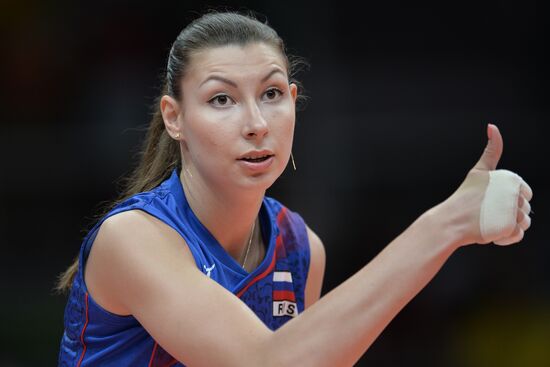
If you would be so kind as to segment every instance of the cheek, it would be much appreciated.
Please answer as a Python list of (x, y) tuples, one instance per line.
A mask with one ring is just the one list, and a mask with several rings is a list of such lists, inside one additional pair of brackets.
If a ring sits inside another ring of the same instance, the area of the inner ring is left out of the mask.
[(286, 146), (290, 147), (292, 144), (293, 134), (294, 136), (295, 119), (294, 112), (288, 109), (284, 109), (286, 110), (279, 111), (274, 115), (273, 124), (276, 131), (274, 131), (275, 135), (281, 140), (280, 143), (282, 146)]
[(219, 113), (213, 113), (209, 111), (190, 111), (187, 117), (185, 133), (187, 137), (188, 143), (190, 150), (204, 154), (215, 154), (226, 149), (235, 132), (229, 128), (232, 126), (227, 116), (219, 116)]
[(294, 129), (295, 119), (295, 112), (291, 105), (285, 104), (272, 109), (270, 112), (270, 119), (273, 125), (276, 130), (282, 133), (292, 133)]

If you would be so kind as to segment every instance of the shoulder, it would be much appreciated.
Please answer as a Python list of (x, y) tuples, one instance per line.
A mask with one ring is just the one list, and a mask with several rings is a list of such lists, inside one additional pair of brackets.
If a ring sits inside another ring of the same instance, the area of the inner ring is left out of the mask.
[(306, 228), (309, 242), (312, 261), (323, 262), (324, 263), (326, 256), (325, 248), (323, 243), (319, 236), (308, 226), (306, 224)]
[(321, 294), (326, 262), (326, 254), (324, 245), (317, 233), (310, 228), (300, 214), (291, 210), (275, 199), (266, 197), (266, 201), (277, 215), (277, 221), (286, 238), (290, 238), (291, 243), (290, 248), (301, 249), (300, 253), (306, 256), (306, 277), (304, 295), (304, 305), (306, 309), (319, 299)]
[[(293, 211), (277, 200), (273, 198), (265, 196), (266, 201), (273, 211), (279, 218), (283, 217), (295, 224), (297, 224), (304, 228), (310, 247), (312, 254), (310, 255), (318, 260), (323, 260), (325, 256), (324, 246), (320, 238), (307, 224), (301, 215), (297, 212)], [(282, 212), (284, 215), (280, 216)]]
[(310, 250), (310, 268), (309, 272), (311, 276), (311, 274), (322, 275), (324, 272), (326, 261), (326, 253), (324, 245), (321, 239), (310, 227), (306, 225), (309, 244)]
[(163, 221), (148, 213), (142, 210), (129, 210), (112, 215), (107, 218), (99, 227), (97, 236), (91, 251), (104, 251), (114, 254), (120, 253), (128, 256), (129, 252), (141, 254), (141, 253), (170, 251), (172, 248), (181, 251), (183, 239), (175, 230)]
[(128, 210), (108, 217), (100, 226), (89, 255), (85, 269), (85, 281), (88, 289), (97, 303), (109, 311), (118, 314), (123, 315), (131, 313), (123, 298), (134, 299), (134, 295), (127, 294), (131, 292), (139, 292), (141, 282), (137, 281), (145, 274), (167, 266), (177, 260), (180, 266), (194, 266), (192, 256), (182, 237), (173, 229), (160, 220), (140, 210)]
[(162, 221), (142, 210), (135, 209), (123, 211), (110, 216), (100, 225), (96, 239), (96, 242), (100, 242), (105, 239), (116, 240), (116, 242), (108, 241), (112, 243), (120, 243), (122, 247), (129, 242), (140, 244), (148, 242), (140, 240), (136, 242), (135, 240), (154, 237), (157, 237), (162, 234), (168, 234), (173, 230)]
[(326, 252), (323, 243), (317, 234), (308, 226), (306, 226), (310, 250), (310, 261), (306, 286), (305, 293), (305, 307), (307, 308), (317, 301), (320, 298), (321, 294), (326, 262)]
[(297, 229), (305, 235), (305, 231), (306, 225), (304, 220), (300, 214), (292, 210), (286, 206), (276, 199), (265, 196), (265, 202), (273, 215), (274, 215), (278, 225), (282, 225), (284, 227), (289, 227), (293, 230)]

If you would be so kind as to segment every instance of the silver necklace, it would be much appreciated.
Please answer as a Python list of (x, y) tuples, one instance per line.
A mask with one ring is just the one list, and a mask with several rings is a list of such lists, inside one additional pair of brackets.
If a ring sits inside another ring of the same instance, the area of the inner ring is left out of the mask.
[(245, 269), (245, 266), (247, 258), (251, 245), (253, 235), (255, 227), (256, 220), (254, 220), (251, 232), (248, 243), (247, 249), (245, 255), (244, 262), (243, 260), (242, 268)]

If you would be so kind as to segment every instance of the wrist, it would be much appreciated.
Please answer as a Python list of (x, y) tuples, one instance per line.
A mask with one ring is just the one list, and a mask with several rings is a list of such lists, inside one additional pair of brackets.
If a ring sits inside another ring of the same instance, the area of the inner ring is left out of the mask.
[(473, 243), (467, 239), (467, 227), (465, 219), (460, 217), (460, 211), (455, 208), (453, 202), (448, 199), (447, 200), (431, 208), (422, 215), (423, 219), (429, 223), (430, 227), (435, 229), (439, 235), (441, 235), (442, 242), (446, 244), (453, 251), (463, 246)]

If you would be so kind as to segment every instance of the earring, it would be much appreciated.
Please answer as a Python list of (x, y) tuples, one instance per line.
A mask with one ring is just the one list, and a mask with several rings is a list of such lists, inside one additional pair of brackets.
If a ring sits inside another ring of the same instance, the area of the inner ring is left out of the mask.
[(185, 161), (184, 157), (182, 155), (182, 163), (181, 161), (182, 168), (188, 175), (192, 180), (193, 178), (193, 176), (188, 167), (188, 166)]
[(180, 138), (180, 134), (178, 133), (176, 133), (174, 137), (175, 139), (179, 139)]
[(297, 170), (296, 167), (294, 159), (292, 152), (292, 150), (290, 154), (292, 162), (292, 164), (295, 172)]
[(183, 167), (188, 174), (191, 179), (193, 178), (193, 177), (187, 166), (185, 166)]

